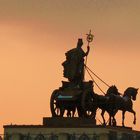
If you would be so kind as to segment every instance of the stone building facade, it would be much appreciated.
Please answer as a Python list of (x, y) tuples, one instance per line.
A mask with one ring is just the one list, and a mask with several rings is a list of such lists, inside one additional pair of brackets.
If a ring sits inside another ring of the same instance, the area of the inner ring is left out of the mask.
[(140, 140), (140, 132), (136, 131), (134, 131), (130, 128), (112, 127), (95, 126), (95, 127), (71, 128), (65, 127), (58, 128), (60, 127), (53, 128), (55, 127), (49, 127), (41, 125), (7, 125), (5, 126), (4, 127), (4, 140)]
[(96, 124), (95, 120), (91, 119), (75, 118), (61, 118), (57, 117), (59, 118), (43, 118), (43, 125), (5, 125), (4, 128), (4, 140), (140, 140), (140, 131), (135, 131), (131, 129), (133, 128), (127, 127), (123, 127), (115, 126), (117, 127), (106, 126), (96, 125)]

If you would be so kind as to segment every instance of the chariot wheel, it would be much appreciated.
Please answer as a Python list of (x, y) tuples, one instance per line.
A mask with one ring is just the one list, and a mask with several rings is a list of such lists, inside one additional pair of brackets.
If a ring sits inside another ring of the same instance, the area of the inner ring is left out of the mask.
[(51, 96), (50, 101), (50, 107), (52, 115), (52, 117), (59, 117), (63, 116), (63, 113), (61, 112), (63, 112), (59, 105), (59, 104), (56, 99), (57, 99), (57, 97), (59, 94), (59, 90), (54, 90)]
[(81, 101), (81, 105), (83, 109), (84, 117), (89, 118), (94, 118), (95, 116), (95, 111), (93, 105), (93, 98), (91, 94), (92, 93), (84, 92), (83, 92)]

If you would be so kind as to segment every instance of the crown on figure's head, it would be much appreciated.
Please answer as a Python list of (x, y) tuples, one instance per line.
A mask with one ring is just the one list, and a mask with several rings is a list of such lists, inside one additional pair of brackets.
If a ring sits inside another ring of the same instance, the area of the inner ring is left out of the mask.
[(79, 38), (77, 43), (77, 47), (81, 47), (83, 45), (83, 41), (82, 38)]

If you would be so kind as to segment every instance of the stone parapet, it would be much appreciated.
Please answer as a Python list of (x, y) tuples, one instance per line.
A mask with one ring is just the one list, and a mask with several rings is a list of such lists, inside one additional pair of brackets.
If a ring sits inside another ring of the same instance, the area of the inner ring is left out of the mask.
[(47, 140), (140, 140), (140, 133), (139, 131), (135, 131), (130, 128), (114, 127), (105, 127), (101, 126), (77, 128), (73, 127), (70, 128), (66, 127), (67, 128), (62, 127), (58, 128), (59, 127), (49, 127), (42, 125), (6, 125), (5, 124), (4, 129), (5, 140)]

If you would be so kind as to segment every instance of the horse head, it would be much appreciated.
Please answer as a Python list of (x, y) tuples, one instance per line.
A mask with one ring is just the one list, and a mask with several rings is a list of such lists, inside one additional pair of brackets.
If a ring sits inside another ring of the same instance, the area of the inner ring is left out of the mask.
[(127, 96), (131, 98), (133, 99), (131, 100), (134, 100), (135, 102), (138, 91), (138, 88), (130, 87), (128, 87), (125, 91), (123, 96)]
[(117, 87), (115, 85), (111, 85), (113, 86), (110, 86), (106, 93), (106, 95), (112, 95), (110, 94), (119, 95), (121, 94), (119, 93)]

